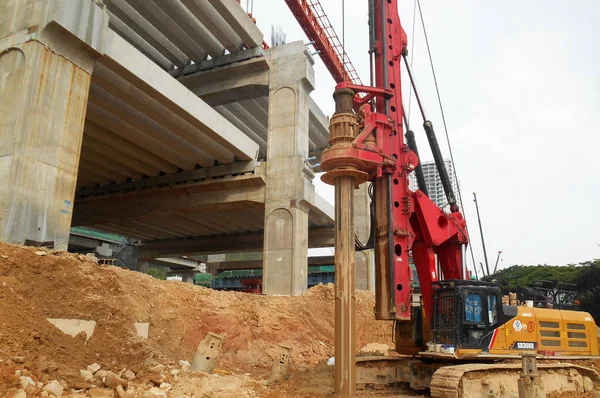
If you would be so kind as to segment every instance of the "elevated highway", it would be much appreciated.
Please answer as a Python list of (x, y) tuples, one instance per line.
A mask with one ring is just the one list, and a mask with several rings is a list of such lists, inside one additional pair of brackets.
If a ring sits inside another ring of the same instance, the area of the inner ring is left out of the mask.
[(263, 50), (263, 34), (235, 0), (8, 0), (0, 4), (0, 91), (4, 106), (0, 107), (0, 180), (7, 189), (0, 193), (0, 237), (3, 241), (67, 248), (70, 226), (91, 227), (137, 239), (142, 260), (176, 255), (264, 249), (265, 253), (265, 289), (269, 293), (301, 294), (307, 247), (329, 246), (333, 238), (333, 209), (313, 191), (314, 172), (306, 160), (327, 146), (327, 119), (309, 96), (314, 84), (313, 61), (301, 41)]

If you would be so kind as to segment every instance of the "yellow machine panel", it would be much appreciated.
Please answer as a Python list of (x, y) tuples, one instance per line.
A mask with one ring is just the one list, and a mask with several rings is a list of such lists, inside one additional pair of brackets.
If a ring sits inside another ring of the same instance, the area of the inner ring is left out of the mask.
[(596, 333), (596, 325), (591, 315), (585, 312), (551, 309), (535, 308), (519, 306), (517, 316), (495, 330), (492, 337), (489, 348), (490, 354), (516, 354), (522, 352), (536, 352), (553, 356), (595, 356), (599, 355)]

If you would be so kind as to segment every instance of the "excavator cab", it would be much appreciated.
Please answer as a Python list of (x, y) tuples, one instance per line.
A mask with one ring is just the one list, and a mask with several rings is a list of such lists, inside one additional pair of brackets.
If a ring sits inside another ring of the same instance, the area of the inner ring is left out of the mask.
[(451, 346), (457, 349), (477, 349), (486, 350), (489, 346), (494, 330), (516, 314), (505, 314), (501, 298), (501, 290), (496, 286), (485, 282), (466, 280), (446, 280), (438, 282), (433, 285), (434, 296), (433, 307), (433, 314), (430, 331), (433, 343)]

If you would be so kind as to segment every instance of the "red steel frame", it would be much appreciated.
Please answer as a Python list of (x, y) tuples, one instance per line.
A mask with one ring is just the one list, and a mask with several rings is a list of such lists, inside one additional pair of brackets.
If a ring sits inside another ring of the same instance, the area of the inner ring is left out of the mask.
[[(408, 188), (409, 175), (419, 163), (418, 157), (408, 147), (404, 141), (401, 75), (401, 59), (407, 45), (407, 38), (399, 20), (397, 0), (375, 1), (375, 32), (376, 38), (375, 63), (375, 87), (360, 86), (349, 79), (338, 57), (326, 40), (316, 20), (310, 16), (307, 0), (286, 0), (307, 34), (321, 52), (321, 56), (334, 77), (339, 83), (336, 89), (351, 89), (356, 93), (355, 108), (362, 118), (358, 137), (346, 148), (325, 151), (321, 158), (321, 167), (327, 171), (348, 167), (367, 173), (368, 179), (375, 184), (376, 244), (375, 251), (376, 273), (376, 319), (411, 320), (412, 280), (409, 263), (409, 255), (411, 251), (419, 278), (424, 307), (428, 318), (432, 313), (432, 283), (441, 279), (464, 279), (469, 276), (463, 266), (463, 250), (468, 242), (465, 220), (460, 212), (445, 213), (419, 190), (412, 192)], [(392, 210), (392, 237), (390, 238), (388, 220), (389, 206)], [(436, 255), (439, 262), (442, 275), (438, 274)], [(325, 182), (333, 176), (335, 172), (324, 176)], [(369, 103), (373, 99), (376, 105), (374, 111)], [(390, 240), (392, 247), (390, 260)]]
[(307, 36), (312, 41), (322, 60), (336, 82), (336, 83), (347, 82), (351, 82), (358, 85), (362, 84), (358, 75), (354, 67), (350, 61), (332, 25), (318, 0), (285, 0), (285, 1)]

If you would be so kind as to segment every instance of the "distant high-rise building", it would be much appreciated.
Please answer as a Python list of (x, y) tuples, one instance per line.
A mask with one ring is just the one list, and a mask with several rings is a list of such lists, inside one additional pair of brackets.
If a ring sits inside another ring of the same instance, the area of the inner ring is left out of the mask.
[[(448, 203), (436, 165), (434, 161), (426, 161), (421, 163), (423, 170), (426, 185), (428, 194), (431, 200), (443, 209), (447, 207)], [(444, 161), (447, 169), (452, 187), (459, 206), (460, 206), (458, 191), (458, 186), (452, 162), (446, 158)], [(410, 174), (409, 188), (414, 191), (416, 190), (418, 185), (415, 173)]]

